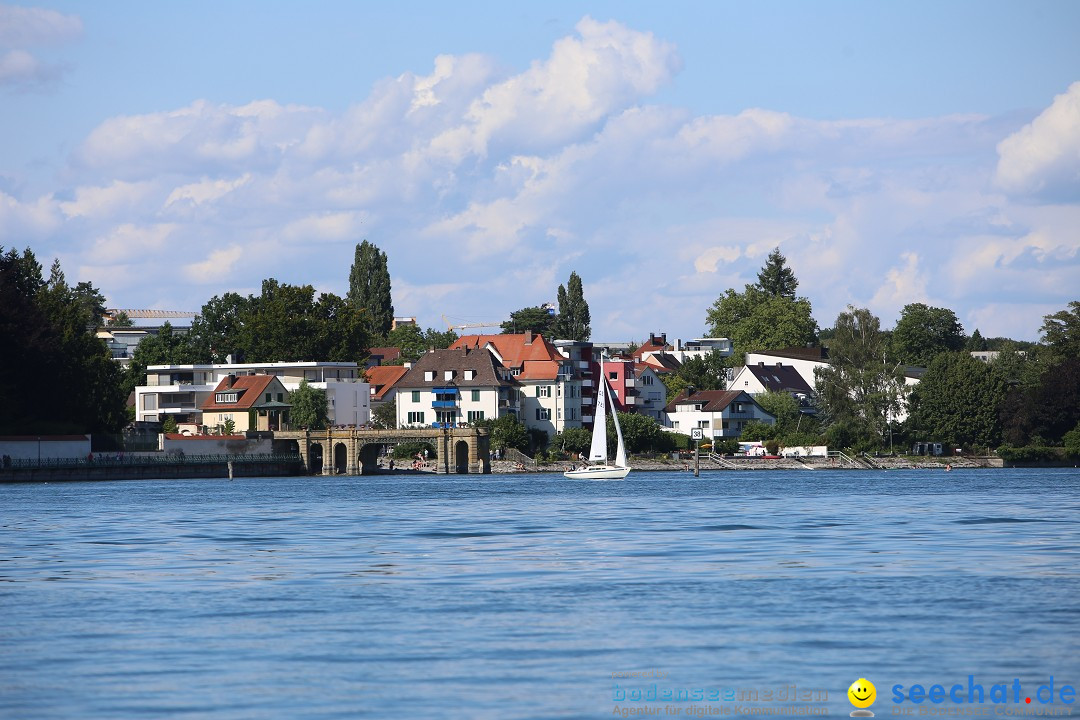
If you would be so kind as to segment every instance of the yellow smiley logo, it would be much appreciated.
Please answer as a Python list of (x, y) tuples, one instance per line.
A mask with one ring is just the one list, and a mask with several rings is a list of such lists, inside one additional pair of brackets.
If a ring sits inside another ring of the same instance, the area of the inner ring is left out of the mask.
[(866, 708), (873, 704), (876, 698), (876, 688), (872, 683), (864, 678), (860, 678), (851, 685), (848, 690), (848, 697), (853, 706), (857, 708)]

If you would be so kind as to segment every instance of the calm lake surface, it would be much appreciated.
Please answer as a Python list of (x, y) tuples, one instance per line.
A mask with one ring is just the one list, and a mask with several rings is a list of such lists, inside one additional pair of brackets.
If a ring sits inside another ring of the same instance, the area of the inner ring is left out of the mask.
[[(986, 688), (1019, 679), (1027, 696), (1044, 683), (1080, 687), (1080, 470), (709, 472), (697, 480), (688, 474), (635, 472), (624, 482), (571, 482), (557, 476), (334, 477), (0, 485), (0, 718), (608, 718), (622, 711), (665, 706), (648, 700), (651, 689), (824, 689), (829, 699), (814, 706), (837, 718), (848, 716), (847, 686), (862, 676), (877, 684), (876, 716), (893, 716), (892, 685), (968, 684), (969, 675)], [(669, 704), (683, 717), (746, 712), (746, 703), (681, 701)], [(618, 698), (637, 691), (641, 701)]]

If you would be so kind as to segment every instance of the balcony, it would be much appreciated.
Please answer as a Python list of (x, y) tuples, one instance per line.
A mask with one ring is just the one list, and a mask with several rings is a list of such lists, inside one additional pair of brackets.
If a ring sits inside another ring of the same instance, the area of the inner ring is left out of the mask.
[(583, 396), (581, 399), (581, 405), (584, 406), (593, 404), (593, 397)]
[(629, 378), (625, 378), (625, 386), (628, 388), (637, 387), (637, 379), (628, 377)]
[(451, 400), (436, 400), (432, 402), (432, 407), (437, 409), (444, 408), (448, 408), (453, 409), (458, 407), (458, 401), (455, 399)]
[(583, 414), (581, 417), (581, 423), (586, 424), (592, 423), (594, 419), (592, 415)]
[(638, 404), (638, 398), (634, 396), (627, 396), (624, 400), (623, 404), (627, 406), (633, 406)]
[(590, 387), (590, 388), (594, 386), (594, 384), (593, 380), (588, 378), (585, 378), (581, 380), (582, 387)]

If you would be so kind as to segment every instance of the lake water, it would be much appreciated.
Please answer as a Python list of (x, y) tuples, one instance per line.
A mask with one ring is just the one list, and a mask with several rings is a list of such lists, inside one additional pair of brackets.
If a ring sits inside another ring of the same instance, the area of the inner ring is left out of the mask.
[[(892, 686), (962, 684), (965, 702), (970, 686), (1009, 683), (1010, 704), (984, 708), (984, 712), (1080, 709), (1061, 701), (1062, 685), (1080, 686), (1080, 470), (711, 472), (696, 480), (688, 474), (635, 472), (624, 482), (571, 482), (555, 476), (334, 477), (0, 485), (0, 718), (608, 718), (656, 710), (650, 717), (691, 717), (808, 711), (848, 717), (847, 686), (862, 676), (877, 685), (877, 717), (958, 706), (892, 701)], [(1055, 705), (1024, 703), (1054, 677)], [(1012, 682), (1019, 680), (1023, 697), (1012, 703)]]

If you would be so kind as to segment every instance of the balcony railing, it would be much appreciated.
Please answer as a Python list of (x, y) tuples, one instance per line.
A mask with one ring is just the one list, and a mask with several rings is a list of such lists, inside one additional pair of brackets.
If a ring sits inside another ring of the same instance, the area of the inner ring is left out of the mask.
[(625, 386), (629, 388), (637, 386), (637, 378), (625, 378)]
[(455, 398), (455, 400), (436, 400), (432, 402), (432, 408), (458, 408), (458, 402)]

